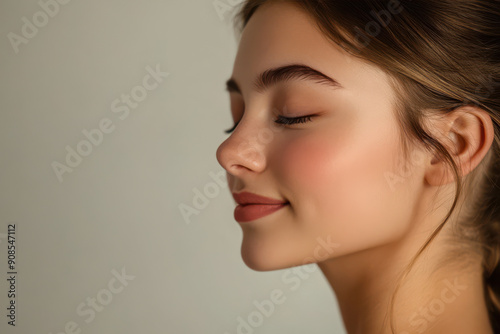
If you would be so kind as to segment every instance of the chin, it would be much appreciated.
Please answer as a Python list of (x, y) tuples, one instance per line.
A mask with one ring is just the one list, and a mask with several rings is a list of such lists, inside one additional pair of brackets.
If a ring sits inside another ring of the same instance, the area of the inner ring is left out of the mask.
[(243, 261), (247, 267), (255, 271), (263, 272), (284, 269), (305, 264), (301, 259), (305, 257), (297, 257), (293, 253), (286, 249), (284, 253), (279, 251), (284, 249), (274, 245), (270, 245), (258, 244), (249, 240), (244, 238), (241, 247), (241, 256)]
[(255, 271), (263, 272), (264, 271), (269, 271), (279, 269), (269, 255), (267, 256), (253, 246), (247, 246), (243, 241), (241, 248), (241, 256), (243, 261), (247, 267)]
[(277, 268), (263, 261), (259, 261), (259, 259), (250, 258), (242, 254), (242, 257), (243, 261), (247, 267), (253, 270), (258, 272), (262, 272), (276, 270)]

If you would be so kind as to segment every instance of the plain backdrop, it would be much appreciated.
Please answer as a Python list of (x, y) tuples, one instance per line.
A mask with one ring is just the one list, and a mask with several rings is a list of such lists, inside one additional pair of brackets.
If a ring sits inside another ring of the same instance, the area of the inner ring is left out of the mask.
[[(224, 86), (231, 73), (237, 46), (237, 38), (233, 30), (232, 17), (238, 7), (235, 0), (149, 0), (143, 1), (121, 0), (59, 0), (0, 0), (0, 171), (0, 333), (46, 334), (67, 333), (167, 333), (262, 334), (345, 333), (333, 292), (315, 264), (308, 276), (292, 274), (289, 269), (258, 273), (245, 266), (240, 253), (242, 230), (233, 217), (234, 204), (227, 188), (213, 177), (224, 172), (215, 157), (216, 148), (227, 136), (224, 131), (233, 125), (229, 108), (229, 98)], [(16, 326), (8, 325), (9, 297), (7, 238), (9, 224), (15, 224)], [(279, 304), (268, 301), (273, 293), (282, 295)], [(181, 213), (190, 211), (189, 220)]]

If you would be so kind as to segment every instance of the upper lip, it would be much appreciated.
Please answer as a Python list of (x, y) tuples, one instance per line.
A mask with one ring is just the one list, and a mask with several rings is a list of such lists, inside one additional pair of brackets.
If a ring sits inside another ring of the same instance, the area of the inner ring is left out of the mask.
[(237, 203), (241, 205), (256, 204), (265, 204), (270, 205), (287, 204), (288, 202), (286, 201), (270, 198), (244, 191), (245, 192), (236, 193), (232, 193), (233, 197)]

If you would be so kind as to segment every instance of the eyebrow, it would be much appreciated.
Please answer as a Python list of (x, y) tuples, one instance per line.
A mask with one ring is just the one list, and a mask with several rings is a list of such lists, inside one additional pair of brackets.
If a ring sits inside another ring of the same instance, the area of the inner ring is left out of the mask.
[[(259, 75), (254, 82), (254, 88), (258, 93), (262, 93), (274, 85), (281, 82), (287, 82), (293, 80), (303, 80), (312, 81), (316, 83), (326, 85), (336, 89), (343, 88), (339, 82), (315, 69), (303, 64), (290, 64), (266, 70)], [(231, 78), (226, 81), (226, 90), (229, 92), (237, 92), (242, 94), (241, 89), (234, 78)]]

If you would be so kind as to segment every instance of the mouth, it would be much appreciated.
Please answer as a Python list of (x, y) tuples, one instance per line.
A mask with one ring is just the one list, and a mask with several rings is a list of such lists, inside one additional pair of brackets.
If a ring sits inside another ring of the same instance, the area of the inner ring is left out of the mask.
[(291, 204), (287, 201), (268, 197), (245, 191), (238, 193), (232, 193), (234, 199), (238, 205), (236, 207), (234, 211), (234, 216), (235, 220), (241, 223), (256, 220), (271, 214)]
[(243, 205), (278, 205), (287, 204), (287, 201), (271, 198), (248, 192), (244, 191), (239, 193), (232, 193), (234, 199), (238, 204)]
[(257, 220), (258, 219), (269, 215), (285, 207), (289, 206), (289, 202), (283, 202), (285, 203), (273, 204), (251, 203), (245, 204), (241, 204), (237, 205), (234, 211), (234, 216), (235, 220), (241, 223)]

